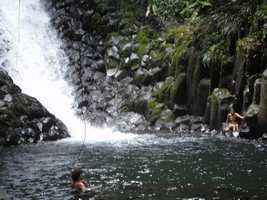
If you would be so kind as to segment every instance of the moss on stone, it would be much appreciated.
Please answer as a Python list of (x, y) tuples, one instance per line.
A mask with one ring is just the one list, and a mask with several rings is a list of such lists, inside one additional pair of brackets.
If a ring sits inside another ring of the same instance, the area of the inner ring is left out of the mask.
[(166, 108), (166, 107), (163, 103), (159, 103), (156, 99), (151, 99), (148, 104), (148, 108), (149, 114), (148, 113), (147, 117), (151, 124), (153, 124), (160, 118), (161, 114)]
[(215, 88), (212, 93), (208, 98), (208, 100), (210, 107), (209, 119), (209, 123), (212, 128), (219, 128), (220, 124), (220, 113), (219, 115), (220, 110), (219, 109), (222, 98), (223, 99), (231, 96), (231, 95), (228, 89), (222, 88)]
[(171, 98), (171, 96), (174, 96), (175, 91), (174, 86), (175, 88), (175, 82), (174, 77), (168, 77), (160, 88), (156, 91), (155, 91), (154, 95), (157, 101), (163, 103), (169, 107), (173, 107), (172, 106), (174, 103)]
[(148, 45), (151, 44), (155, 44), (155, 42), (158, 36), (156, 31), (152, 29), (149, 25), (145, 25), (147, 26), (142, 26), (138, 32), (136, 36), (136, 42), (138, 46), (137, 50), (137, 54), (140, 56), (145, 55), (143, 54), (148, 53)]
[(149, 100), (148, 107), (154, 114), (160, 114), (162, 111), (163, 109), (164, 111), (165, 105), (161, 103), (159, 103), (156, 99), (152, 99), (150, 102)]
[(141, 32), (138, 32), (137, 37), (136, 36), (138, 46), (137, 50), (137, 54), (141, 56), (145, 54), (147, 45), (148, 45), (149, 41), (149, 39), (147, 33), (143, 31), (139, 31)]
[(150, 53), (150, 55), (153, 61), (162, 61), (164, 57), (165, 56), (164, 51), (162, 51), (155, 49), (156, 50), (152, 50)]

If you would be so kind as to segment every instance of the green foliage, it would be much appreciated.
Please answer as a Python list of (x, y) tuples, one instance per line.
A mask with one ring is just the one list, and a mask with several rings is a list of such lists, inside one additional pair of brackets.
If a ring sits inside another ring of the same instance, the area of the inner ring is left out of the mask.
[(138, 32), (136, 37), (136, 41), (138, 45), (137, 52), (137, 54), (141, 56), (145, 54), (147, 50), (149, 42), (151, 44), (152, 44), (154, 39), (158, 38), (157, 37), (157, 33), (149, 26), (143, 26)]
[(260, 6), (259, 6), (255, 14), (253, 23), (255, 31), (261, 31), (262, 33), (262, 37), (265, 41), (267, 37), (267, 28), (265, 24), (267, 23), (267, 3), (264, 3)]
[(267, 17), (267, 3), (263, 3), (257, 10), (255, 14), (255, 17), (259, 18), (263, 18), (266, 19)]
[(165, 107), (164, 104), (157, 102), (157, 100), (155, 99), (151, 99), (153, 100), (149, 101), (148, 105), (149, 109), (153, 111), (153, 114), (160, 114)]
[(256, 55), (258, 50), (263, 46), (262, 42), (260, 38), (261, 38), (261, 33), (255, 33), (243, 38), (238, 40), (237, 45), (237, 53), (240, 54), (242, 53), (243, 54), (247, 57), (251, 56), (252, 57)]
[(137, 52), (140, 56), (141, 55), (145, 54), (146, 48), (149, 42), (149, 40), (146, 32), (144, 31), (140, 31), (139, 33), (138, 31), (137, 37), (138, 47)]
[(187, 25), (173, 26), (169, 27), (167, 31), (166, 37), (166, 41), (169, 42), (173, 42), (175, 51), (174, 52), (171, 56), (171, 64), (169, 70), (169, 75), (176, 77), (179, 73), (184, 71), (183, 59), (184, 60), (185, 59), (185, 55), (192, 41), (194, 32), (192, 27), (191, 26), (186, 24)]
[(213, 6), (212, 5), (211, 0), (153, 0), (152, 3), (154, 7), (154, 12), (158, 15), (163, 17), (164, 18), (175, 17), (179, 17), (186, 18), (191, 16), (194, 11), (204, 8)]
[(173, 104), (171, 97), (174, 95), (171, 93), (174, 93), (175, 81), (173, 77), (168, 77), (160, 88), (156, 91), (155, 91), (154, 95), (157, 101), (160, 102), (161, 102), (170, 107), (172, 106), (172, 102)]
[(222, 64), (225, 62), (227, 62), (228, 58), (227, 60), (228, 57), (225, 52), (226, 47), (222, 44), (214, 44), (216, 45), (212, 45), (204, 55), (203, 54), (202, 63), (206, 66), (214, 66)]

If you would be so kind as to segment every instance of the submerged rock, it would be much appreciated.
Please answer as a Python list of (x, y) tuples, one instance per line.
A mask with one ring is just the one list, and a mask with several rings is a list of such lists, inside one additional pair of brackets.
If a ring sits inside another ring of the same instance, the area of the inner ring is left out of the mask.
[[(52, 140), (56, 140), (64, 138), (69, 136), (67, 128), (62, 122), (53, 115), (46, 110), (38, 100), (25, 94), (21, 93), (21, 90), (15, 85), (10, 77), (6, 71), (0, 68), (0, 94), (4, 93), (5, 95), (0, 96), (0, 145), (15, 145), (23, 143), (35, 143), (42, 140), (47, 141)], [(14, 87), (16, 89), (14, 92)]]

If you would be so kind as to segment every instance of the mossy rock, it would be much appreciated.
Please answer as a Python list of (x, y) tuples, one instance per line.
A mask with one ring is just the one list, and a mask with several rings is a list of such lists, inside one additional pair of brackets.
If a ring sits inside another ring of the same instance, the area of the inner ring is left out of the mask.
[(147, 85), (151, 83), (151, 78), (147, 70), (145, 69), (139, 68), (141, 69), (139, 69), (135, 72), (134, 77), (133, 76), (134, 82), (135, 84), (140, 86), (145, 85)]
[(129, 57), (125, 58), (123, 67), (129, 69), (133, 70), (133, 71), (139, 68), (141, 60), (140, 62), (140, 60), (139, 56), (137, 54), (133, 53), (131, 53), (131, 55)]
[(166, 106), (162, 103), (159, 102), (155, 99), (151, 99), (148, 103), (148, 113), (147, 117), (151, 124), (154, 124), (160, 117), (161, 113), (165, 108), (166, 110)]
[(251, 104), (248, 108), (248, 109), (245, 115), (246, 122), (250, 130), (251, 138), (257, 138), (261, 136), (262, 134), (262, 128), (259, 124), (259, 120), (260, 121), (258, 117), (259, 115), (260, 109), (259, 105), (255, 104)]
[(134, 44), (130, 41), (127, 42), (121, 46), (120, 51), (121, 49), (120, 53), (123, 57), (127, 57), (130, 56), (133, 50)]
[(148, 108), (154, 112), (156, 114), (160, 114), (161, 112), (165, 107), (165, 105), (161, 103), (157, 102), (157, 100), (155, 99), (151, 99), (153, 100), (150, 100), (148, 104)]
[(144, 26), (142, 27), (141, 27), (136, 36), (135, 40), (137, 44), (137, 48), (136, 52), (139, 56), (143, 56), (144, 54), (148, 53), (149, 49), (149, 44), (151, 43), (152, 45), (154, 41), (157, 37), (157, 33), (149, 26)]
[(163, 62), (164, 58), (165, 55), (163, 51), (157, 50), (152, 50), (150, 53), (151, 58), (153, 62)]
[(226, 116), (230, 109), (230, 106), (233, 104), (234, 98), (231, 94), (229, 90), (224, 88), (215, 88), (211, 95), (210, 95), (208, 99), (209, 109), (209, 125), (213, 128), (221, 128), (221, 123), (226, 120)]
[(167, 131), (171, 129), (173, 123), (175, 118), (175, 115), (174, 115), (172, 110), (168, 109), (164, 109), (161, 113), (159, 117), (155, 123), (155, 126), (156, 130), (167, 130)]
[(171, 96), (175, 96), (171, 93), (174, 93), (175, 80), (174, 77), (167, 77), (166, 79), (160, 88), (156, 91), (155, 91), (154, 95), (157, 101), (160, 102), (164, 103), (164, 104), (169, 106), (170, 107), (175, 104), (171, 100)]
[(146, 48), (149, 42), (149, 39), (147, 33), (143, 31), (142, 31), (138, 32), (138, 33), (136, 38), (138, 46), (137, 53), (140, 55), (144, 55), (146, 52)]
[(119, 61), (112, 58), (109, 58), (105, 59), (106, 72), (107, 71), (111, 69), (116, 69), (120, 67), (120, 62)]
[(156, 91), (155, 91), (154, 95), (158, 102), (161, 102), (168, 106), (170, 108), (171, 108), (176, 104), (184, 104), (186, 100), (186, 98), (184, 94), (186, 93), (186, 75), (185, 73), (181, 73), (176, 79), (173, 77), (167, 77), (166, 79), (160, 88)]

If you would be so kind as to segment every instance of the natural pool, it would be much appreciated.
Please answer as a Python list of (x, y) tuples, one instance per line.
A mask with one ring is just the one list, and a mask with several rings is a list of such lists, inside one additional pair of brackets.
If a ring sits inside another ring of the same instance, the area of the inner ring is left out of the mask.
[[(84, 176), (90, 186), (96, 188), (96, 194), (95, 199), (115, 199), (119, 200), (132, 199), (170, 200), (179, 199), (267, 199), (267, 144), (261, 144), (230, 138), (218, 138), (202, 137), (198, 138), (169, 136), (131, 135), (117, 139), (87, 140), (82, 154), (78, 164), (84, 171)], [(0, 189), (4, 190), (14, 198), (19, 200), (34, 199), (72, 199), (73, 195), (70, 186), (70, 168), (80, 149), (81, 141), (76, 141), (72, 139), (68, 139), (58, 142), (29, 145), (1, 149), (0, 156)]]

